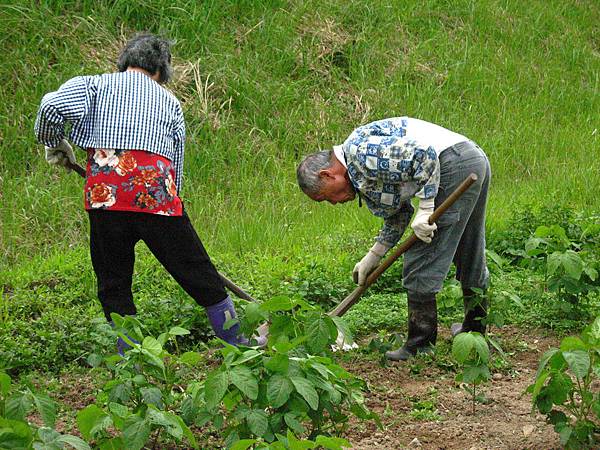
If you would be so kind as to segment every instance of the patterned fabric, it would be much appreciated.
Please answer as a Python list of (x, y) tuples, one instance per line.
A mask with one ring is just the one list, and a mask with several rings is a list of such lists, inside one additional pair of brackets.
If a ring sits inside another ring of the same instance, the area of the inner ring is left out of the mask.
[(185, 129), (184, 117), (179, 101), (166, 89), (143, 73), (134, 71), (126, 71), (117, 73), (76, 77), (63, 84), (58, 91), (49, 93), (43, 97), (36, 121), (35, 130), (38, 141), (49, 147), (56, 147), (64, 136), (66, 122), (72, 125), (69, 136), (70, 141), (82, 148), (98, 148), (128, 150), (143, 150), (163, 156), (174, 163), (176, 187), (181, 190), (184, 153)]
[(100, 209), (139, 212), (176, 216), (182, 216), (182, 202), (178, 196), (174, 178), (174, 170), (170, 161), (163, 157), (146, 151), (101, 149), (88, 149), (88, 157), (87, 174), (84, 197), (86, 210)]
[(435, 198), (439, 187), (440, 177), (440, 168), (438, 156), (444, 149), (467, 139), (463, 136), (422, 120), (405, 117), (398, 117), (373, 122), (355, 129), (342, 146), (349, 177), (355, 189), (373, 214), (384, 219), (384, 224), (376, 240), (387, 246), (392, 246), (397, 243), (411, 219), (413, 211), (410, 201), (415, 196), (423, 200)]

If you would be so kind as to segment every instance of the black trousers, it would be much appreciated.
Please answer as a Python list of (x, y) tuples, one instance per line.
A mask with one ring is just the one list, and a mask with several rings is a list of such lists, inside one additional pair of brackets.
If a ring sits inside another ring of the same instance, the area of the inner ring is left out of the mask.
[(142, 240), (158, 260), (188, 294), (201, 306), (209, 306), (224, 300), (227, 295), (222, 281), (192, 225), (186, 213), (177, 217), (143, 213), (120, 211), (93, 210), (89, 212), (90, 226), (90, 250), (93, 267), (97, 278), (98, 296), (107, 320), (111, 320), (110, 313), (115, 312), (121, 315), (132, 315), (136, 313), (131, 288), (135, 257), (134, 247), (138, 241)]

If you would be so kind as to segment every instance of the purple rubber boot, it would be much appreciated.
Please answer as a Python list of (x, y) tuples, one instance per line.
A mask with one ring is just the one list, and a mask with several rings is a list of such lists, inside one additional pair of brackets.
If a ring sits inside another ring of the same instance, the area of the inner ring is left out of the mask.
[(206, 307), (206, 310), (209, 321), (216, 336), (228, 343), (235, 346), (240, 344), (244, 345), (248, 345), (249, 341), (244, 337), (239, 335), (240, 325), (237, 323), (227, 329), (224, 328), (226, 322), (237, 317), (234, 305), (232, 299), (228, 296), (220, 302), (210, 306)]

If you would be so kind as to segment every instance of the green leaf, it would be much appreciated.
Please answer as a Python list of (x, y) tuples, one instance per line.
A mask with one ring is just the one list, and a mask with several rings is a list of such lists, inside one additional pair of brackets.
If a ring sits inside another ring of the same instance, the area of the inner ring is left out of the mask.
[(590, 366), (590, 357), (588, 353), (584, 351), (578, 350), (573, 350), (575, 351), (563, 352), (563, 356), (573, 373), (579, 378), (584, 378), (587, 374), (589, 370)]
[(227, 390), (229, 384), (228, 373), (218, 370), (210, 373), (207, 378), (205, 384), (205, 396), (206, 406), (208, 410), (215, 408), (221, 401)]
[(452, 354), (456, 361), (462, 364), (469, 359), (470, 354), (475, 344), (475, 340), (474, 336), (470, 333), (461, 333), (454, 337), (452, 347)]
[(329, 450), (344, 450), (344, 448), (350, 448), (351, 446), (350, 442), (345, 439), (337, 437), (330, 437), (319, 435), (315, 441), (317, 445)]
[(229, 449), (230, 450), (246, 450), (252, 446), (254, 444), (259, 442), (258, 440), (254, 439), (243, 439), (234, 443)]
[(279, 374), (275, 374), (268, 382), (267, 387), (267, 399), (271, 407), (277, 408), (286, 403), (289, 398), (289, 396), (293, 391), (294, 387), (289, 378)]
[(7, 419), (20, 420), (24, 421), (26, 415), (32, 410), (33, 404), (30, 394), (16, 393), (6, 399), (5, 404), (5, 414)]
[(123, 433), (123, 438), (125, 445), (128, 450), (140, 450), (146, 443), (150, 437), (151, 429), (151, 424), (147, 420), (135, 415), (131, 415), (125, 422)]
[(335, 316), (330, 318), (333, 320), (333, 321), (339, 332), (340, 333), (345, 337), (345, 341), (348, 342), (353, 342), (354, 338), (352, 332), (350, 328), (344, 319), (340, 317)]
[(172, 336), (181, 336), (190, 334), (190, 331), (181, 327), (175, 326), (170, 329), (168, 333)]
[(33, 439), (33, 434), (26, 422), (6, 419), (0, 416), (0, 449), (28, 449)]
[(487, 343), (485, 339), (482, 335), (478, 333), (473, 333), (474, 339), (474, 347), (476, 350), (479, 357), (483, 363), (487, 363), (489, 359), (489, 348)]
[(294, 412), (289, 412), (284, 415), (284, 420), (286, 424), (290, 429), (299, 434), (301, 434), (305, 432), (305, 428), (302, 424), (298, 419), (298, 414)]
[[(311, 351), (315, 353), (321, 353), (327, 346), (336, 337), (331, 338), (331, 329), (330, 327), (331, 319), (328, 320), (323, 317), (319, 317), (314, 320), (312, 320), (307, 334), (307, 343)], [(337, 328), (333, 327), (335, 330), (335, 336), (337, 336)]]
[(561, 373), (554, 373), (545, 389), (546, 394), (553, 403), (557, 405), (561, 405), (565, 403), (569, 398), (569, 394), (573, 388), (573, 384), (570, 378)]
[(122, 437), (115, 437), (117, 438), (112, 438), (101, 442), (99, 445), (99, 450), (122, 450), (125, 448), (125, 444)]
[(72, 435), (62, 435), (56, 439), (59, 442), (68, 445), (78, 450), (90, 450), (91, 447), (84, 441), (80, 438)]
[(268, 416), (264, 410), (257, 409), (253, 409), (248, 411), (246, 415), (246, 420), (249, 428), (252, 433), (258, 437), (262, 437), (268, 431), (269, 427)]
[(155, 407), (150, 407), (147, 412), (147, 416), (146, 419), (151, 423), (163, 427), (167, 433), (179, 441), (183, 438), (183, 430), (179, 422), (175, 417), (175, 415), (169, 412), (157, 410)]
[(564, 338), (561, 342), (560, 346), (560, 350), (564, 352), (576, 350), (580, 350), (587, 351), (586, 345), (579, 337), (573, 336), (569, 336)]
[(55, 422), (56, 418), (56, 403), (46, 395), (31, 393), (32, 397), (36, 406), (37, 411), (39, 412), (45, 425), (49, 427), (54, 427)]
[(100, 355), (95, 353), (92, 353), (87, 356), (86, 361), (91, 367), (95, 368), (100, 366), (104, 358)]
[(319, 402), (319, 398), (317, 392), (310, 381), (305, 378), (295, 376), (291, 376), (290, 379), (298, 393), (302, 396), (313, 410), (317, 410)]
[(203, 356), (198, 352), (188, 351), (179, 356), (178, 360), (182, 363), (191, 367), (195, 366), (201, 362), (203, 358)]
[(11, 384), (11, 379), (9, 375), (8, 375), (4, 372), (0, 372), (0, 395), (2, 396), (6, 396), (10, 390)]
[(288, 311), (292, 309), (296, 306), (296, 302), (288, 297), (286, 296), (276, 296), (264, 302), (260, 306), (260, 310), (269, 312), (280, 311)]
[(287, 432), (287, 436), (288, 445), (290, 450), (307, 450), (315, 448), (315, 443), (307, 440), (301, 440), (296, 438), (289, 429)]
[(288, 371), (289, 365), (289, 356), (284, 353), (276, 353), (273, 357), (265, 359), (264, 366), (272, 372), (279, 372), (285, 375)]
[(92, 404), (79, 411), (77, 415), (77, 425), (82, 435), (89, 440), (96, 438), (98, 433), (107, 429), (112, 425), (112, 421), (109, 415), (96, 405)]
[(233, 366), (243, 364), (256, 358), (262, 355), (264, 353), (263, 352), (251, 349), (244, 352), (235, 359), (231, 364)]
[(156, 356), (160, 356), (162, 351), (162, 346), (154, 337), (148, 336), (146, 337), (145, 337), (142, 343), (142, 348), (146, 350), (152, 354)]
[(159, 388), (153, 387), (149, 387), (147, 388), (141, 388), (140, 391), (143, 400), (146, 405), (155, 405), (158, 409), (162, 409), (164, 406), (162, 398), (162, 393)]
[(600, 316), (598, 316), (590, 326), (590, 334), (596, 339), (600, 339)]
[(235, 366), (230, 370), (229, 374), (231, 378), (231, 382), (245, 395), (252, 400), (256, 400), (258, 396), (258, 382), (252, 371), (248, 367), (239, 365), (241, 366)]
[(567, 250), (562, 256), (561, 261), (567, 275), (576, 280), (579, 280), (583, 271), (583, 262), (580, 256), (575, 252), (571, 250)]

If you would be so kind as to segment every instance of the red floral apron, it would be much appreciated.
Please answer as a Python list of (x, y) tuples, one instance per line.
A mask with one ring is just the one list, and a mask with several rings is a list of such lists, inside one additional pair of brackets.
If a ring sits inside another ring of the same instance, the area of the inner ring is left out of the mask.
[(88, 149), (87, 177), (84, 194), (85, 210), (103, 209), (108, 210), (131, 211), (176, 216), (181, 216), (183, 208), (174, 180), (175, 172), (170, 160), (151, 152), (135, 150)]

